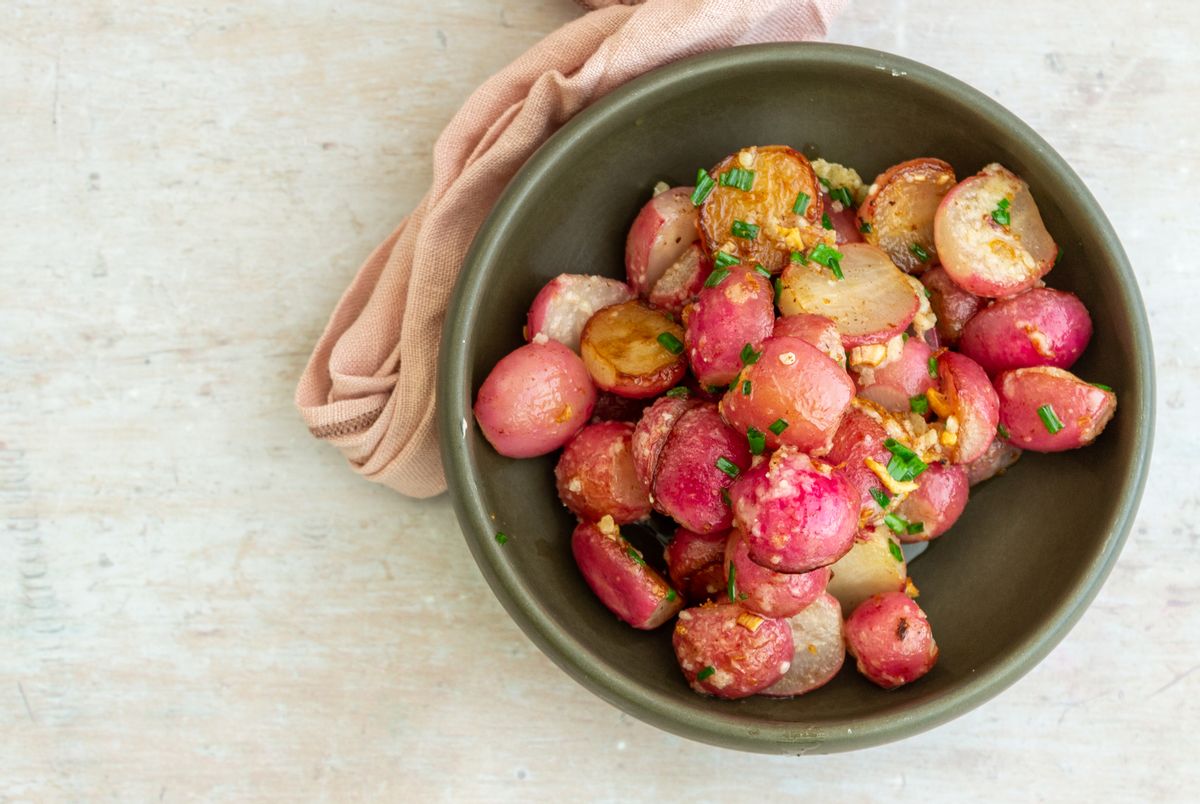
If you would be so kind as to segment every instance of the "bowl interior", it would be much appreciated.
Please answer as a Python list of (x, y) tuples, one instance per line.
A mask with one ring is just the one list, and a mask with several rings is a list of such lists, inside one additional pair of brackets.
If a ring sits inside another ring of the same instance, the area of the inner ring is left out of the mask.
[[(884, 53), (830, 45), (775, 45), (731, 50), (682, 62), (644, 77), (599, 103), (556, 135), (518, 175), (477, 238), (448, 318), (440, 383), (443, 451), (460, 521), (482, 570), (513, 617), (553, 659), (590, 688), (633, 714), (677, 733), (737, 748), (779, 752), (831, 751), (884, 742), (942, 722), (992, 696), (1035, 664), (1065, 633), (1098, 589), (1128, 530), (1140, 491), (1150, 444), (1152, 382), (1149, 338), (1139, 297), (1120, 244), (1086, 188), (1044, 141), (992, 101), (938, 72)], [(941, 156), (963, 177), (996, 160), (1028, 180), (1047, 226), (1065, 251), (1047, 284), (1079, 294), (1097, 323), (1092, 344), (1073, 371), (1118, 390), (1118, 415), (1098, 442), (1086, 450), (1058, 455), (1027, 454), (1008, 474), (974, 489), (965, 515), (910, 568), (942, 653), (935, 669), (919, 683), (887, 693), (858, 678), (849, 661), (839, 677), (824, 688), (794, 700), (751, 699), (731, 704), (697, 696), (687, 688), (673, 659), (668, 628), (645, 634), (620, 624), (590, 593), (573, 563), (568, 542), (574, 520), (554, 495), (554, 456), (516, 462), (497, 455), (479, 433), (469, 413), (476, 389), (498, 358), (519, 345), (527, 306), (543, 283), (563, 271), (623, 277), (624, 234), (656, 181), (691, 185), (697, 170), (746, 145), (780, 143), (854, 167), (868, 181), (889, 165), (918, 155)], [(503, 547), (493, 540), (498, 529), (512, 537)]]

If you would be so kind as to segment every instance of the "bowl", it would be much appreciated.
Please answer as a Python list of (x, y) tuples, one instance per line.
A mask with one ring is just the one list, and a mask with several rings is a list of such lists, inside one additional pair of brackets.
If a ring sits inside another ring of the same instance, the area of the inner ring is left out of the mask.
[[(546, 142), (515, 177), (480, 230), (463, 267), (444, 328), (438, 385), (442, 453), (459, 523), (483, 575), (517, 624), (553, 661), (584, 686), (633, 716), (682, 736), (735, 749), (792, 754), (841, 751), (881, 744), (936, 726), (987, 701), (1036, 665), (1076, 623), (1110, 571), (1131, 526), (1146, 478), (1153, 431), (1153, 363), (1147, 319), (1128, 260), (1109, 222), (1082, 181), (1039, 135), (987, 96), (942, 73), (906, 59), (871, 50), (826, 44), (780, 44), (729, 49), (677, 62), (628, 83), (579, 115)], [(688, 688), (672, 654), (669, 625), (647, 634), (622, 625), (588, 590), (572, 559), (568, 541), (574, 521), (554, 493), (554, 455), (532, 460), (509, 460), (492, 451), (470, 414), (475, 392), (496, 360), (522, 343), (523, 315), (540, 286), (562, 271), (622, 277), (625, 232), (657, 181), (691, 185), (696, 172), (746, 145), (779, 143), (855, 167), (867, 179), (903, 159), (926, 155), (944, 158), (962, 178), (997, 160), (1028, 180), (1048, 228), (1065, 255), (1047, 283), (1080, 295), (1098, 324), (1091, 345), (1073, 370), (1081, 376), (1113, 386), (1120, 400), (1116, 417), (1094, 446), (1058, 455), (1027, 454), (1006, 475), (976, 487), (963, 518), (910, 567), (942, 653), (936, 668), (919, 682), (887, 692), (860, 678), (849, 659), (838, 678), (819, 690), (789, 701), (756, 697), (731, 703), (697, 695)]]

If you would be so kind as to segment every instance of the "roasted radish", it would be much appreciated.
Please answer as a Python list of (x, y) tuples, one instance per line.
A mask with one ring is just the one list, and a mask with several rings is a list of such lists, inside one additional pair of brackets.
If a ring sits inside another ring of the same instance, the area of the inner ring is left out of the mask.
[(729, 269), (718, 269), (711, 275), (706, 287), (700, 292), (695, 303), (687, 308), (684, 315), (686, 328), (684, 341), (689, 362), (693, 373), (699, 382), (705, 385), (728, 385), (738, 374), (748, 357), (771, 333), (774, 326), (774, 309), (770, 282), (758, 271), (739, 266), (733, 266)]
[(652, 288), (648, 297), (649, 303), (675, 314), (681, 313), (685, 306), (696, 298), (702, 289), (712, 270), (712, 261), (699, 243), (693, 243), (676, 261), (669, 266)]
[(1085, 382), (1068, 371), (1051, 367), (1031, 367), (1005, 372), (996, 378), (996, 388), (999, 394), (999, 418), (1002, 425), (1001, 436), (1018, 448), (1040, 452), (1058, 452), (1085, 446), (1095, 440), (1114, 415), (1117, 403), (1116, 395), (1107, 387)]
[(800, 695), (821, 687), (832, 679), (842, 667), (845, 657), (842, 614), (838, 601), (829, 594), (823, 594), (802, 611), (787, 619), (792, 631), (794, 653), (789, 669), (779, 681), (762, 691), (764, 695), (775, 697), (790, 697)]
[(926, 615), (915, 602), (900, 591), (873, 596), (858, 606), (845, 623), (845, 635), (848, 652), (856, 659), (857, 669), (872, 682), (886, 689), (892, 689), (916, 680), (930, 671), (936, 663), (938, 650)]
[(938, 253), (934, 237), (934, 218), (940, 203), (956, 182), (953, 168), (941, 159), (919, 158), (896, 164), (876, 178), (858, 212), (865, 240), (883, 249), (897, 266), (906, 272), (919, 273), (938, 261)]
[(527, 316), (526, 339), (532, 341), (540, 334), (557, 341), (578, 352), (582, 330), (590, 317), (599, 309), (632, 299), (634, 295), (626, 284), (607, 277), (566, 274), (562, 274), (549, 282), (535, 297)]
[(678, 383), (686, 373), (686, 361), (683, 355), (683, 328), (664, 312), (641, 301), (634, 300), (604, 308), (592, 316), (584, 327), (581, 339), (581, 355), (589, 373), (596, 385), (603, 390), (631, 398), (647, 398), (663, 393)]
[(625, 261), (627, 278), (630, 286), (641, 296), (648, 295), (665, 273), (699, 237), (697, 210), (691, 199), (693, 187), (675, 187), (656, 195), (643, 206), (631, 227), (626, 240)]
[(959, 347), (963, 354), (974, 360), (990, 375), (994, 376), (1006, 370), (1036, 366), (1050, 366), (1068, 370), (1083, 352), (1092, 336), (1092, 322), (1086, 309), (1075, 294), (1044, 288), (1034, 288), (1016, 296), (1000, 300), (975, 315), (964, 327)]
[(565, 506), (582, 519), (597, 521), (607, 514), (618, 524), (633, 522), (648, 516), (650, 511), (647, 485), (641, 481), (635, 468), (631, 450), (631, 439), (634, 427), (631, 423), (610, 421), (587, 425), (567, 444), (560, 457), (555, 470), (558, 493)]
[(761, 691), (780, 680), (789, 669), (794, 648), (791, 628), (785, 620), (763, 617), (735, 603), (709, 604), (680, 611), (673, 635), (673, 645), (677, 660), (688, 682), (695, 691), (728, 699), (743, 698)]
[(670, 619), (683, 607), (682, 597), (664, 581), (658, 573), (647, 565), (642, 554), (620, 534), (620, 528), (607, 515), (597, 523), (582, 521), (574, 530), (571, 541), (572, 553), (586, 582), (603, 604), (627, 624), (639, 629), (653, 629)]
[(956, 345), (966, 323), (985, 305), (986, 300), (957, 286), (941, 266), (930, 269), (921, 275), (921, 281), (926, 290), (932, 310), (936, 317), (936, 331), (942, 345), (951, 346)]

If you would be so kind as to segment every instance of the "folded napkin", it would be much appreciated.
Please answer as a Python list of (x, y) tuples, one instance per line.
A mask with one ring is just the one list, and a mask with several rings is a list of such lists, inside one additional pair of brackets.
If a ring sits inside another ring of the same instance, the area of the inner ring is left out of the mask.
[(429, 497), (446, 489), (436, 434), (434, 381), (441, 328), (453, 285), (475, 233), (512, 176), (532, 153), (571, 117), (613, 89), (651, 69), (693, 54), (736, 45), (822, 38), (845, 0), (650, 0), (642, 4), (612, 0), (578, 0), (594, 10), (554, 32), (477, 89), (439, 137), (434, 149), (433, 185), (418, 206), (366, 260), (335, 308), (296, 389), (295, 402), (313, 435), (338, 447), (358, 473), (412, 497)]

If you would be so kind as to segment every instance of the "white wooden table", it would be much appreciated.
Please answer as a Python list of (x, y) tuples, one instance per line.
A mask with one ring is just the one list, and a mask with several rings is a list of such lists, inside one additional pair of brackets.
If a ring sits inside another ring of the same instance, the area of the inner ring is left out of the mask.
[(313, 0), (303, 3), (9, 1), (0, 16), (0, 534), (0, 800), (104, 799), (677, 800), (965, 800), (969, 791), (995, 800), (1183, 800), (1196, 795), (1200, 717), (1200, 492), (1197, 487), (1200, 351), (1196, 341), (1200, 215), (1188, 193), (1200, 176), (1200, 5), (1191, 2), (859, 1), (837, 23), (832, 40), (889, 49), (951, 72), (995, 97), (1042, 132), (1086, 180), (1116, 225), (1135, 264), (1155, 330), (1159, 376), (1159, 442), (1141, 515), (1118, 566), (1088, 614), (1046, 661), (999, 698), (928, 734), (853, 755), (796, 759), (745, 755), (687, 742), (630, 719), (569, 680), (529, 643), (492, 598), (463, 544), (447, 498), (413, 503), (354, 477), (330, 448), (314, 443), (291, 408), (292, 386), (334, 302), (362, 258), (424, 191), (434, 137), (475, 85), (578, 11), (568, 0)]

